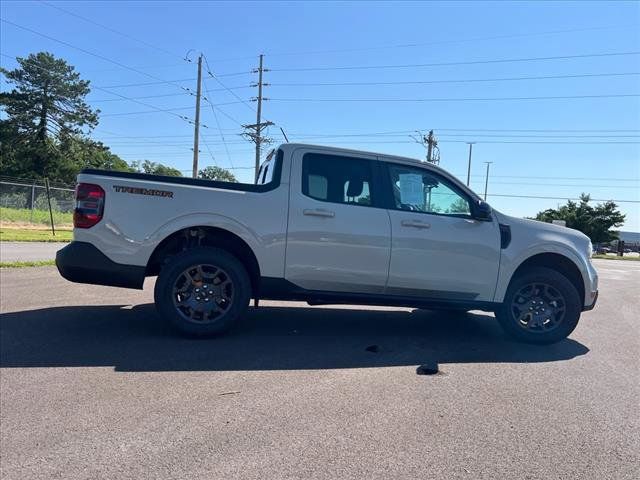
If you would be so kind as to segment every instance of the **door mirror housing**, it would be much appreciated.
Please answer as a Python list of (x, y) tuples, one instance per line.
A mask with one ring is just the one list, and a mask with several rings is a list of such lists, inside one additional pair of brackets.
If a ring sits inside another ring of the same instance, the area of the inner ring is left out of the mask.
[(473, 214), (474, 219), (481, 221), (492, 221), (492, 207), (487, 203), (479, 199), (474, 205), (474, 209)]

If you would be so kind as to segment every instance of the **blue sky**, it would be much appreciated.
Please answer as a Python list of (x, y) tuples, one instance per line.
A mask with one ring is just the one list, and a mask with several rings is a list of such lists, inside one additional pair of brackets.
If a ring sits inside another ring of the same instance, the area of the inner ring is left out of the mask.
[[(468, 142), (474, 142), (471, 187), (482, 193), (486, 161), (492, 161), (488, 202), (505, 213), (525, 217), (565, 201), (501, 196), (574, 197), (585, 191), (597, 199), (640, 200), (640, 55), (627, 53), (640, 52), (640, 2), (445, 2), (441, 3), (363, 2), (344, 3), (300, 2), (55, 2), (56, 6), (120, 32), (111, 31), (40, 2), (1, 2), (2, 18), (52, 38), (48, 38), (3, 22), (1, 26), (1, 65), (9, 69), (17, 64), (12, 58), (45, 49), (69, 61), (95, 87), (88, 101), (102, 112), (99, 127), (91, 134), (128, 161), (146, 159), (172, 165), (188, 174), (191, 167), (193, 126), (173, 114), (193, 117), (194, 97), (180, 87), (195, 88), (196, 65), (182, 60), (188, 50), (203, 53), (222, 84), (205, 75), (206, 96), (216, 105), (219, 130), (210, 104), (203, 102), (200, 165), (216, 164), (233, 169), (240, 180), (250, 181), (254, 147), (240, 137), (240, 124), (255, 123), (252, 82), (259, 52), (265, 54), (265, 81), (273, 84), (265, 89), (264, 117), (283, 127), (292, 141), (322, 143), (423, 158), (424, 148), (410, 139), (411, 131), (434, 129), (440, 142), (441, 166), (466, 180)], [(622, 229), (640, 231), (640, 203), (619, 203), (628, 220)], [(562, 59), (497, 62), (493, 61), (574, 56)], [(506, 97), (587, 97), (510, 100)], [(276, 143), (283, 140), (278, 128), (268, 131)], [(144, 103), (123, 99), (115, 93)]]

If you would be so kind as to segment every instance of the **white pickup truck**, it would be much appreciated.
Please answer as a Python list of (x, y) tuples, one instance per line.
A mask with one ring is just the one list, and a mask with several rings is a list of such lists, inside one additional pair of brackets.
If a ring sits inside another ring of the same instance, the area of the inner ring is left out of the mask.
[(62, 277), (76, 282), (142, 289), (145, 277), (157, 275), (154, 298), (159, 312), (179, 330), (191, 335), (210, 335), (226, 331), (244, 315), (251, 299), (301, 300), (314, 304), (351, 304), (400, 306), (433, 309), (468, 310), (476, 309), (494, 312), (505, 331), (517, 339), (534, 343), (552, 343), (567, 337), (575, 328), (582, 311), (593, 309), (597, 298), (597, 274), (591, 262), (591, 243), (584, 234), (564, 227), (511, 217), (496, 211), (447, 171), (424, 162), (388, 155), (301, 144), (283, 144), (262, 164), (256, 185), (85, 169), (78, 177), (73, 242), (58, 252), (56, 262)]

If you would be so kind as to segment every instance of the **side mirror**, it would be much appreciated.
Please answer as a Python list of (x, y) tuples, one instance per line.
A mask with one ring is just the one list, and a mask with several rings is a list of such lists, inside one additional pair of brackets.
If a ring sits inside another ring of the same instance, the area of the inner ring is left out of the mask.
[(479, 200), (474, 206), (473, 216), (476, 220), (483, 221), (492, 221), (492, 207), (487, 203), (481, 200)]

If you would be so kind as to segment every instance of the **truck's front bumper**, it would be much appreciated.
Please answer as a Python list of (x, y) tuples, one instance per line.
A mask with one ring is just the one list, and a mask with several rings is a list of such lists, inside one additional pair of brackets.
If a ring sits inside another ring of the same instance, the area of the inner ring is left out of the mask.
[(89, 243), (74, 241), (57, 252), (56, 257), (56, 265), (61, 275), (66, 279), (72, 282), (142, 289), (145, 276), (145, 267), (119, 264), (112, 261), (93, 245)]

